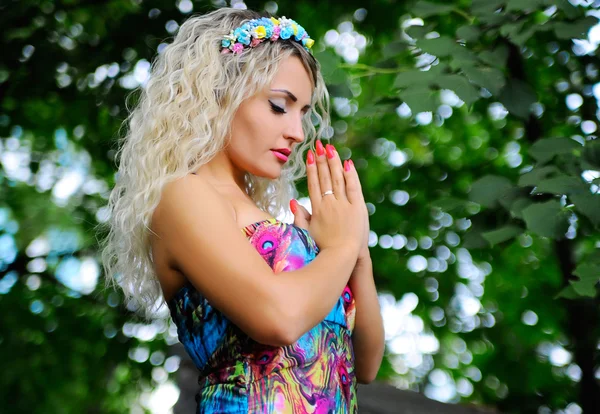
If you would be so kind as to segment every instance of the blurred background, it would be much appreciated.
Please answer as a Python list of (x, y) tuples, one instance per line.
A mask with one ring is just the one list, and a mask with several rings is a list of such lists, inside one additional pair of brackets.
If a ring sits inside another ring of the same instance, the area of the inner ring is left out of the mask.
[[(427, 412), (600, 413), (599, 308), (600, 243), (599, 42), (600, 1), (586, 0), (277, 1), (103, 0), (1, 0), (0, 5), (1, 48), (0, 69), (0, 413), (194, 413), (197, 378), (181, 348), (165, 307), (151, 324), (142, 322), (122, 304), (121, 293), (104, 290), (95, 226), (107, 220), (106, 200), (115, 180), (115, 154), (120, 125), (126, 115), (126, 98), (145, 86), (152, 57), (163, 50), (189, 15), (227, 6), (263, 10), (298, 20), (316, 41), (313, 49), (322, 66), (332, 99), (332, 126), (326, 134), (344, 159), (352, 157), (359, 172), (370, 214), (370, 245), (386, 333), (387, 352), (375, 383), (359, 387), (360, 412)], [(305, 182), (300, 182), (300, 203), (309, 207)]]

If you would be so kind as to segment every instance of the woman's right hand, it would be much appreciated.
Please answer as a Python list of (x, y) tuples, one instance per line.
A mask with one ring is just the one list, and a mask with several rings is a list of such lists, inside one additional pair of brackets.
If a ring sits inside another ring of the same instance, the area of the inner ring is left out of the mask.
[[(352, 163), (345, 161), (343, 166), (336, 149), (331, 144), (326, 151), (319, 139), (316, 145), (317, 155), (309, 150), (307, 156), (307, 171), (308, 189), (312, 207), (312, 215), (307, 229), (320, 250), (337, 247), (338, 248), (353, 249), (358, 254), (362, 241), (365, 223), (365, 216), (363, 212), (365, 204), (359, 177)], [(332, 190), (333, 194), (322, 196), (327, 190)]]

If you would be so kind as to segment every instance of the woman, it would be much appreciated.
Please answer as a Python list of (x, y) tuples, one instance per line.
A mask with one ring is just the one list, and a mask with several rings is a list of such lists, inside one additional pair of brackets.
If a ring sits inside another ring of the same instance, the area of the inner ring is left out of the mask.
[[(130, 305), (150, 316), (157, 306), (166, 302), (182, 343), (199, 370), (198, 413), (288, 412), (293, 413), (356, 413), (356, 383), (372, 381), (380, 365), (384, 346), (383, 331), (368, 249), (368, 216), (357, 173), (351, 161), (342, 162), (333, 146), (316, 141), (316, 155), (309, 147), (328, 123), (328, 96), (318, 64), (310, 52), (313, 41), (299, 24), (290, 19), (264, 17), (252, 11), (223, 8), (205, 15), (188, 18), (173, 41), (155, 60), (149, 81), (129, 119), (129, 129), (120, 152), (119, 179), (111, 196), (110, 232), (102, 255), (109, 284), (119, 283)], [(294, 193), (294, 181), (307, 174), (313, 216), (292, 200), (296, 224), (287, 224), (273, 218), (281, 214)], [(308, 148), (306, 166), (302, 153)]]

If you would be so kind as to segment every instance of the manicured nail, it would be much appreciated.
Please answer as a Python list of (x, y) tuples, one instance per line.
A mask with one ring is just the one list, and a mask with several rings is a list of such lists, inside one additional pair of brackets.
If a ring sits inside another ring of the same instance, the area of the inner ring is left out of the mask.
[(344, 165), (343, 163), (344, 169), (344, 171), (348, 171), (350, 170), (348, 161), (346, 160), (344, 160)]
[(311, 149), (308, 150), (307, 159), (307, 163), (309, 164), (313, 164), (315, 160), (314, 159), (314, 155)]
[(330, 159), (331, 159), (335, 156), (334, 151), (334, 147), (332, 145), (328, 144), (326, 146), (327, 157)]
[(350, 159), (349, 162), (351, 168), (355, 168), (353, 161)]
[(290, 202), (290, 208), (293, 214), (295, 214), (297, 209), (297, 201), (295, 199), (291, 199)]
[(319, 140), (317, 140), (316, 145), (316, 151), (318, 156), (324, 155), (325, 151), (321, 141)]

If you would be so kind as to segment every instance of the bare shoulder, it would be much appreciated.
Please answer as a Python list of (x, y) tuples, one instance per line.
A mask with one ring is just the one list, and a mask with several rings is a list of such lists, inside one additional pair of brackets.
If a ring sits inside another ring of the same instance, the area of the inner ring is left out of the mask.
[[(233, 209), (230, 203), (209, 184), (190, 176), (165, 185), (159, 205), (155, 211), (158, 223), (153, 230), (171, 261), (173, 269), (182, 275), (216, 308), (251, 337), (260, 342), (279, 343), (278, 300), (272, 288), (274, 281), (273, 271), (252, 245), (236, 222)], [(255, 313), (247, 311), (248, 309), (261, 309)]]
[(231, 220), (235, 220), (235, 211), (228, 199), (220, 194), (210, 185), (192, 174), (181, 179), (170, 182), (163, 188), (158, 206), (154, 210), (151, 221), (150, 244), (155, 270), (164, 296), (167, 301), (185, 284), (187, 277), (181, 271), (176, 259), (169, 248), (171, 243), (168, 237), (169, 232), (164, 230), (173, 224), (169, 221), (176, 215), (185, 214), (185, 210), (193, 210), (197, 215), (202, 213), (201, 202), (207, 202), (211, 204), (221, 204), (222, 209), (229, 212)]
[[(153, 223), (156, 218), (157, 224), (163, 218), (168, 218), (170, 214), (179, 211), (179, 209), (191, 209), (197, 213), (203, 211), (197, 207), (205, 203), (211, 205), (215, 204), (230, 214), (231, 219), (235, 221), (236, 215), (234, 207), (228, 199), (224, 197), (213, 187), (203, 180), (192, 175), (171, 182), (165, 185), (162, 191), (160, 202), (154, 212)], [(195, 203), (200, 201), (200, 205)], [(174, 208), (176, 210), (169, 210)]]

